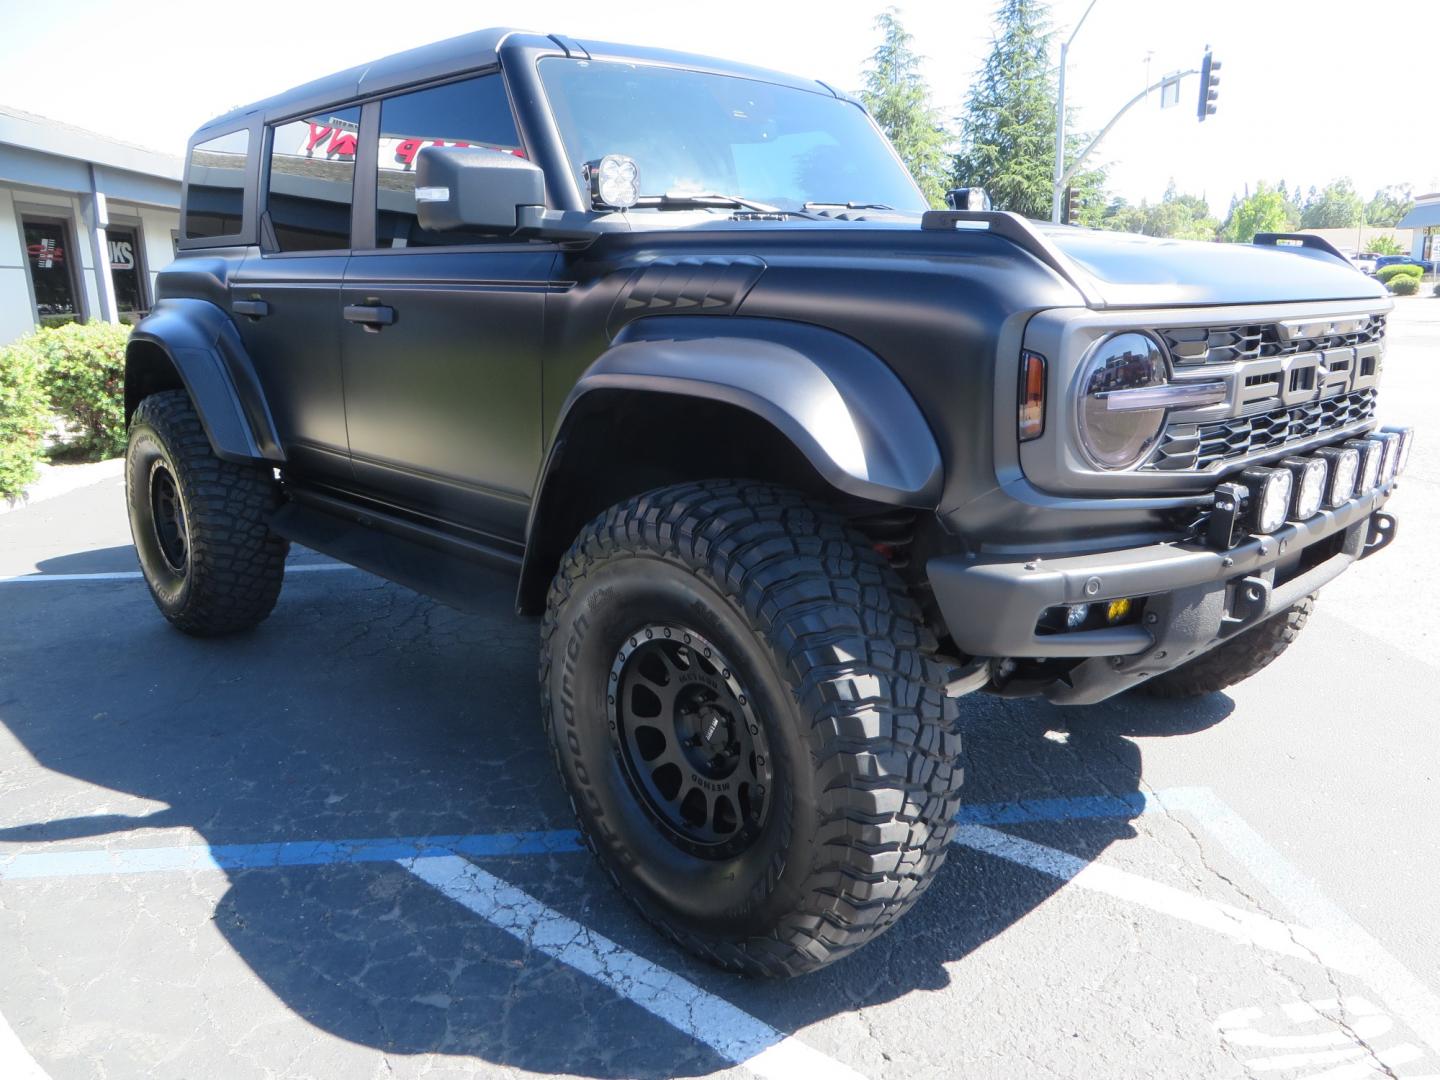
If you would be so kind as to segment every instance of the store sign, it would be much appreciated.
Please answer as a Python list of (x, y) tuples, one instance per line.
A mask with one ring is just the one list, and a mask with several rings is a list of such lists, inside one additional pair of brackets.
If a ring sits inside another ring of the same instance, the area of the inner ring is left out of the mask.
[(111, 270), (131, 270), (135, 267), (134, 244), (129, 240), (109, 240), (108, 245)]
[[(357, 146), (357, 132), (353, 124), (337, 120), (329, 120), (322, 123), (310, 122), (300, 137), (300, 144), (296, 149), (296, 156), (311, 158), (322, 157), (332, 160), (354, 162)], [(379, 169), (393, 171), (410, 171), (420, 149), (425, 146), (481, 147), (524, 157), (521, 150), (465, 141), (430, 138), (385, 136), (379, 140)]]

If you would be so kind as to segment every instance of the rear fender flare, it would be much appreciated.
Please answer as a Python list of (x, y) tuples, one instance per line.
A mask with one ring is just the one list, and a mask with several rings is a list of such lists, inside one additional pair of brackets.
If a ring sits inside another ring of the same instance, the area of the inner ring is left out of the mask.
[(209, 301), (190, 298), (163, 298), (133, 330), (126, 352), (125, 413), (127, 424), (142, 398), (159, 390), (182, 388), (189, 394), (216, 455), (227, 460), (284, 463), (285, 457), (255, 369), (229, 314)]

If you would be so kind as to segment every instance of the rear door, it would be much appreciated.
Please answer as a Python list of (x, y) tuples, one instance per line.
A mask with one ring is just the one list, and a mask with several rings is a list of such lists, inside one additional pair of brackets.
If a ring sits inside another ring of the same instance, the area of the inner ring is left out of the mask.
[(426, 232), (418, 226), (414, 195), (415, 154), (425, 145), (475, 145), (523, 155), (502, 76), (497, 71), (413, 91), (368, 106), (362, 161), (376, 161), (363, 197), (374, 214), (369, 249), (357, 249), (348, 264), (342, 299), (341, 342), (350, 448), (357, 483), (365, 494), (483, 534), (478, 539), (520, 539), (541, 452), (541, 353), (544, 305), (558, 251), (553, 243), (501, 241), (492, 236)]
[(346, 482), (351, 480), (340, 356), (340, 292), (349, 255), (360, 107), (324, 110), (269, 127), (261, 176), (261, 245), (231, 277), (232, 305), (236, 322), (260, 378), (293, 474)]

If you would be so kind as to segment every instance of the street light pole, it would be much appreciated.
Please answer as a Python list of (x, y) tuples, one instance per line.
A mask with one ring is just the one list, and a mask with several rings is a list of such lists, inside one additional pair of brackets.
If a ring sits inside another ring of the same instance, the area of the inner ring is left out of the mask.
[(1091, 0), (1068, 37), (1061, 45), (1060, 52), (1056, 117), (1056, 141), (1053, 191), (1052, 196), (1052, 222), (1060, 223), (1062, 211), (1065, 147), (1066, 109), (1066, 73), (1069, 48), (1097, 0)]

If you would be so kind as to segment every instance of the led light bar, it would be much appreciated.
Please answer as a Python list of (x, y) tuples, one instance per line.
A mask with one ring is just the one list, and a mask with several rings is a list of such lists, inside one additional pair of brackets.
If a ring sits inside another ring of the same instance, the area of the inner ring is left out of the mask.
[(1325, 459), (1317, 456), (1308, 458), (1294, 457), (1285, 458), (1279, 465), (1291, 472), (1293, 493), (1289, 515), (1293, 520), (1302, 521), (1314, 516), (1319, 510), (1325, 493), (1328, 465)]
[(1360, 456), (1360, 471), (1357, 483), (1357, 494), (1364, 495), (1374, 490), (1378, 485), (1381, 459), (1384, 447), (1378, 439), (1364, 438), (1347, 441), (1343, 446), (1357, 450)]
[(1329, 463), (1329, 481), (1326, 487), (1324, 502), (1325, 507), (1333, 509), (1340, 506), (1355, 496), (1360, 469), (1361, 454), (1357, 449), (1347, 445), (1343, 448), (1325, 447), (1316, 451), (1316, 455)]
[(1399, 457), (1397, 467), (1397, 474), (1403, 472), (1408, 465), (1409, 457), (1414, 438), (1414, 429), (1410, 427), (1392, 427), (1383, 428), (1384, 432), (1397, 434), (1400, 439)]
[(1384, 446), (1380, 469), (1380, 484), (1388, 486), (1396, 478), (1398, 468), (1401, 446), (1401, 439), (1398, 434), (1391, 432), (1383, 432), (1373, 437), (1383, 442)]
[(1272, 533), (1284, 524), (1291, 502), (1291, 496), (1294, 482), (1291, 470), (1283, 468), (1275, 469), (1253, 467), (1243, 470), (1241, 477), (1249, 496), (1245, 514), (1248, 528), (1255, 533)]

